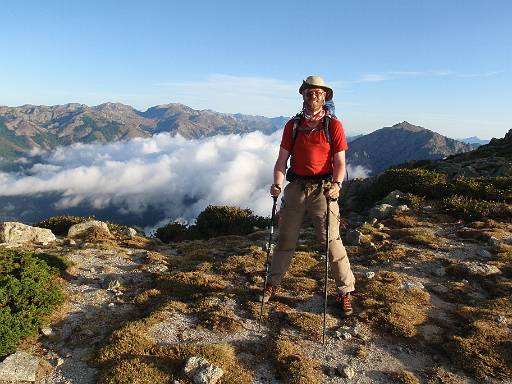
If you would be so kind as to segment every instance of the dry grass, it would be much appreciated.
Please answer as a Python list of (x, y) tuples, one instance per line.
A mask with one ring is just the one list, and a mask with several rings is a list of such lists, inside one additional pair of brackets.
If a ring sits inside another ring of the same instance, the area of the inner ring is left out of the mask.
[(400, 228), (413, 228), (421, 226), (423, 226), (425, 223), (418, 220), (419, 219), (415, 216), (410, 215), (406, 214), (395, 214), (392, 219), (392, 223), (396, 226)]
[(396, 383), (407, 384), (420, 384), (420, 382), (418, 379), (412, 372), (406, 370), (402, 370), (395, 372), (391, 372), (390, 375), (392, 379), (394, 379)]
[(208, 296), (201, 299), (192, 306), (191, 305), (191, 310), (202, 320), (204, 325), (209, 326), (211, 329), (222, 332), (238, 332), (242, 327), (243, 323), (239, 316), (237, 316), (233, 310), (225, 305), (227, 304), (221, 302), (219, 296)]
[(157, 289), (150, 289), (142, 292), (137, 295), (134, 299), (134, 303), (139, 304), (139, 305), (146, 304), (152, 300), (160, 296), (161, 295), (161, 291)]
[(503, 263), (507, 263), (510, 267), (512, 263), (512, 244), (501, 243), (496, 247), (496, 251), (498, 258), (498, 260)]
[(215, 258), (211, 253), (211, 249), (205, 241), (195, 241), (180, 243), (176, 247), (179, 253), (178, 257), (173, 255), (167, 257), (169, 266), (173, 270), (187, 272), (195, 270), (199, 264), (206, 262), (210, 262)]
[(113, 332), (103, 347), (101, 348), (97, 357), (97, 361), (102, 364), (114, 361), (118, 361), (126, 357), (141, 356), (148, 354), (151, 349), (155, 345), (155, 341), (147, 335), (147, 329), (155, 322), (147, 319), (137, 321), (133, 322)]
[(428, 380), (427, 384), (464, 384), (465, 382), (456, 375), (452, 373), (446, 371), (442, 368), (434, 368), (436, 369), (427, 370)]
[(252, 383), (252, 374), (238, 362), (233, 346), (226, 344), (181, 344), (173, 347), (157, 347), (152, 350), (153, 355), (164, 360), (176, 375), (180, 383), (186, 383), (186, 379), (182, 373), (183, 366), (188, 358), (195, 356), (203, 357), (211, 363), (221, 368), (224, 372), (221, 383), (231, 383), (248, 384)]
[(235, 276), (241, 273), (249, 276), (264, 272), (266, 257), (266, 252), (260, 248), (255, 246), (251, 246), (246, 254), (242, 255), (234, 255), (229, 257), (220, 263), (218, 268), (223, 274), (227, 274), (229, 276)]
[(289, 276), (302, 277), (307, 276), (310, 271), (319, 263), (316, 258), (318, 254), (314, 252), (305, 252), (301, 251), (295, 253), (291, 264), (288, 273)]
[(370, 322), (383, 325), (396, 335), (406, 337), (412, 337), (418, 334), (417, 326), (423, 323), (427, 320), (427, 313), (430, 303), (430, 298), (428, 293), (422, 290), (416, 288), (408, 290), (400, 288), (400, 283), (408, 279), (407, 275), (404, 275), (393, 272), (383, 272), (377, 274), (373, 279), (359, 282), (359, 295), (363, 309), (361, 316)]
[(376, 252), (372, 260), (376, 260), (381, 262), (388, 261), (401, 261), (405, 262), (410, 261), (414, 262), (423, 261), (429, 261), (435, 258), (435, 254), (430, 251), (426, 250), (420, 250), (416, 248), (405, 247), (401, 245), (390, 242), (384, 245)]
[(379, 241), (377, 242), (383, 241), (389, 239), (390, 236), (386, 233), (377, 229), (370, 224), (368, 223), (363, 223), (365, 224), (361, 225), (359, 229), (362, 234), (361, 239), (361, 243), (364, 244), (368, 244), (371, 242)]
[(318, 283), (317, 280), (307, 277), (297, 277), (292, 276), (284, 278), (281, 285), (283, 289), (287, 290), (289, 293), (298, 298), (307, 297), (311, 295), (315, 292), (318, 287)]
[(406, 248), (400, 245), (396, 245), (391, 243), (380, 249), (375, 253), (374, 259), (382, 262), (387, 260), (394, 261), (399, 261), (404, 260), (409, 258), (413, 252)]
[(158, 283), (159, 287), (158, 288), (166, 292), (169, 296), (177, 298), (184, 301), (189, 301), (195, 297), (226, 289), (228, 284), (221, 276), (210, 274), (205, 274), (201, 272), (194, 271), (192, 272), (177, 272), (164, 276)]
[(369, 352), (368, 348), (365, 344), (361, 344), (356, 347), (357, 348), (355, 351), (355, 356), (360, 359), (365, 359), (369, 356)]
[[(316, 341), (321, 340), (323, 332), (323, 315), (309, 312), (303, 312), (293, 311), (288, 313), (287, 314), (288, 320), (292, 326), (301, 331), (305, 335), (311, 339)], [(336, 324), (336, 320), (331, 317), (332, 316), (326, 315), (326, 323), (327, 327), (331, 327)]]
[(361, 246), (355, 246), (345, 245), (345, 248), (349, 257), (349, 258), (353, 259), (354, 258), (366, 258), (374, 253), (374, 250), (370, 248)]
[(171, 382), (174, 379), (171, 373), (165, 371), (165, 367), (158, 367), (155, 363), (154, 359), (136, 357), (121, 361), (117, 364), (106, 370), (102, 373), (99, 383), (104, 384), (118, 384), (122, 383), (131, 384), (144, 384), (167, 383)]
[(187, 314), (185, 313), (190, 313), (190, 310), (189, 305), (183, 302), (174, 300), (170, 300), (162, 307), (162, 311), (175, 312), (182, 313)]
[(465, 320), (461, 325), (461, 334), (453, 337), (447, 348), (464, 368), (474, 373), (478, 378), (483, 379), (488, 376), (504, 380), (512, 380), (512, 337), (508, 328), (496, 320), (499, 315), (508, 319), (512, 318), (512, 296), (508, 296), (489, 301), (478, 307), (462, 307), (457, 313)]
[(283, 380), (284, 383), (291, 384), (318, 384), (322, 382), (322, 373), (318, 370), (319, 364), (318, 362), (304, 355), (303, 350), (296, 341), (287, 340), (281, 337), (276, 341), (275, 348), (275, 360), (278, 367), (278, 372)]
[(200, 356), (223, 369), (225, 373), (221, 382), (252, 383), (252, 378), (250, 373), (238, 363), (233, 346), (223, 344), (219, 345), (182, 344), (172, 347), (157, 346), (157, 342), (147, 335), (147, 330), (153, 325), (166, 319), (169, 310), (188, 310), (186, 304), (178, 302), (170, 302), (161, 310), (144, 319), (130, 323), (123, 327), (113, 332), (105, 344), (101, 349), (96, 361), (103, 366), (101, 383), (160, 383), (169, 382), (174, 378), (185, 384), (190, 382), (183, 374), (183, 367), (187, 358), (193, 356)]
[(423, 227), (415, 227), (417, 228), (412, 228), (392, 229), (388, 231), (391, 236), (395, 239), (403, 241), (410, 244), (427, 246), (433, 249), (437, 249), (446, 245), (447, 241), (441, 237), (435, 234), (435, 233), (432, 229)]

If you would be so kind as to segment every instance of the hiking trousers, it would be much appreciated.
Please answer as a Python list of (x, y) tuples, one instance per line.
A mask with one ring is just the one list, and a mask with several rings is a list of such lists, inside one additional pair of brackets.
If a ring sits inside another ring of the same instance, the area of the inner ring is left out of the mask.
[[(278, 286), (289, 267), (295, 250), (304, 216), (307, 210), (313, 222), (317, 239), (325, 248), (326, 238), (326, 218), (327, 202), (323, 191), (324, 187), (330, 186), (329, 182), (318, 182), (314, 183), (295, 181), (288, 184), (284, 191), (284, 199), (279, 214), (279, 239), (273, 254), (269, 274), (269, 283)], [(355, 279), (351, 269), (347, 253), (340, 238), (339, 230), (340, 220), (339, 206), (336, 200), (329, 204), (330, 208), (330, 233), (329, 256), (330, 267), (339, 293), (344, 294), (354, 291)]]

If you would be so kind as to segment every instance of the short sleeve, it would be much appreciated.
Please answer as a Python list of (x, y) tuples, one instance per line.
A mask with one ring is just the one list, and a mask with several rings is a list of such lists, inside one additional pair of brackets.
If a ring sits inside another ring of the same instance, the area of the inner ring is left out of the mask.
[(289, 120), (286, 124), (283, 131), (283, 134), (281, 142), (280, 147), (289, 152), (291, 151), (292, 147), (292, 138), (293, 120)]
[(335, 154), (339, 152), (348, 150), (348, 146), (345, 135), (343, 127), (341, 121), (333, 117), (330, 124), (332, 144), (333, 144), (333, 150)]

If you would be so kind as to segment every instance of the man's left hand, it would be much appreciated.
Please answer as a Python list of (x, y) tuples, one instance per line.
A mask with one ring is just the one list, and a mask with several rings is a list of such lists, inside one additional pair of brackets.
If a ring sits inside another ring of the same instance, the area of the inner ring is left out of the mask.
[(324, 193), (326, 197), (330, 197), (332, 199), (337, 200), (339, 196), (341, 187), (336, 183), (332, 183), (330, 187), (326, 189)]

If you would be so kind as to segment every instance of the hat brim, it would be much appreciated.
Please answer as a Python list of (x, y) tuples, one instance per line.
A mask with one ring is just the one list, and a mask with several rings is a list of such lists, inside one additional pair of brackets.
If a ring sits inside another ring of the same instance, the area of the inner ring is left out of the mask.
[(326, 93), (326, 95), (325, 100), (328, 101), (332, 100), (333, 96), (333, 91), (331, 88), (324, 86), (314, 85), (307, 83), (304, 80), (303, 82), (299, 89), (299, 94), (301, 94), (302, 95), (304, 90), (310, 88), (318, 88), (323, 89)]

